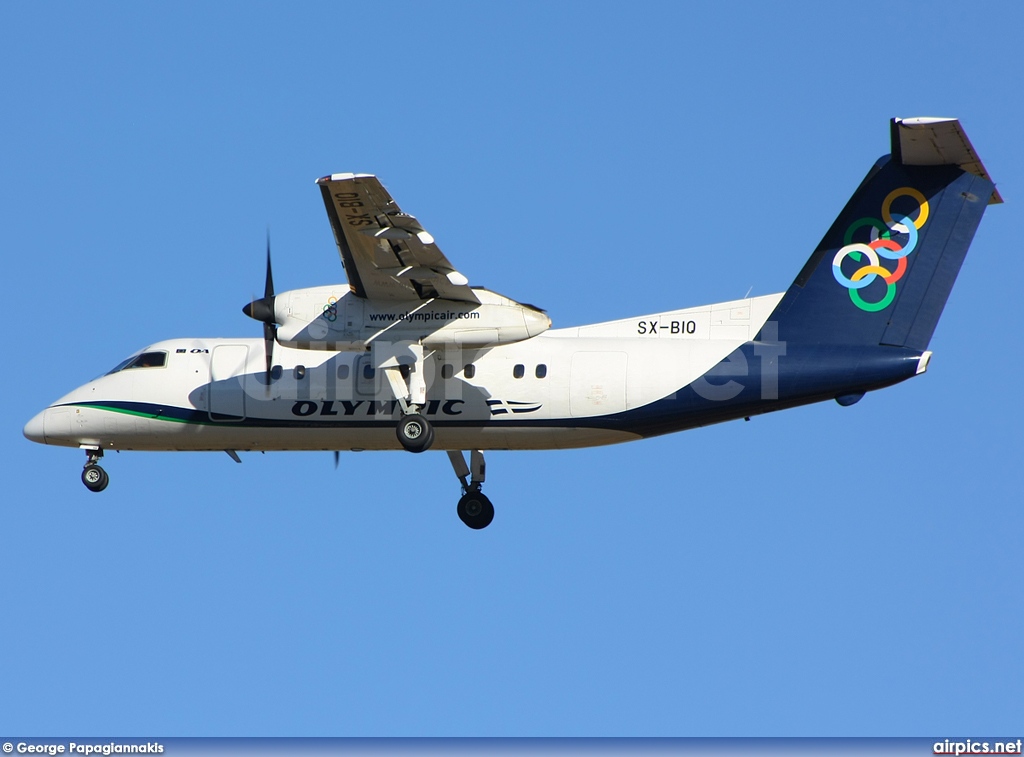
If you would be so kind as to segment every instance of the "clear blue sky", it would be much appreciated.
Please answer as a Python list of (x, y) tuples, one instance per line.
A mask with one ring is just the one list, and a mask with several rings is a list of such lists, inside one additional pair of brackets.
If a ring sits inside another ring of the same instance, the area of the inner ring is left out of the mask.
[[(240, 735), (1020, 735), (1024, 728), (1024, 538), (1020, 216), (1024, 201), (1022, 8), (1018, 3), (514, 3), (230, 4), (12, 4), (0, 6), (0, 209), (6, 306), (1, 449), (7, 470), (0, 514), (0, 728), (5, 734)], [(487, 489), (499, 512), (491, 528), (471, 533), (454, 515), (459, 487), (443, 454), (345, 453), (336, 472), (329, 453), (246, 454), (239, 466), (223, 454), (123, 453), (105, 461), (113, 483), (99, 496), (81, 486), (81, 452), (29, 444), (20, 429), (35, 412), (149, 342), (179, 336), (259, 336), (240, 308), (262, 287), (264, 231), (271, 226), (279, 290), (344, 280), (314, 177), (335, 171), (375, 172), (473, 282), (547, 308), (558, 327), (785, 290), (875, 158), (887, 151), (889, 117), (959, 116), (1007, 202), (988, 210), (933, 341), (929, 374), (842, 409), (834, 402), (628, 445), (570, 452), (490, 453)]]

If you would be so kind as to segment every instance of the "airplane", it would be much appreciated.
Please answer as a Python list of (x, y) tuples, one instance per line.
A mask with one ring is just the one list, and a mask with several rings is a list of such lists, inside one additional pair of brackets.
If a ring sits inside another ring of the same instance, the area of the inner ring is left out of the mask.
[(23, 434), (33, 442), (84, 449), (83, 484), (94, 493), (106, 489), (110, 477), (98, 463), (107, 450), (223, 451), (240, 463), (239, 451), (326, 450), (369, 450), (446, 451), (462, 489), (456, 513), (473, 530), (490, 525), (495, 507), (482, 492), (487, 450), (560, 449), (615, 444), (828, 400), (850, 407), (866, 394), (924, 373), (932, 354), (927, 347), (986, 206), (1003, 202), (958, 119), (896, 118), (890, 120), (890, 153), (877, 160), (786, 292), (555, 330), (544, 310), (469, 284), (415, 217), (402, 211), (373, 174), (339, 173), (317, 179), (348, 283), (275, 293), (268, 240), (264, 296), (245, 305), (242, 312), (263, 324), (263, 339), (175, 338), (146, 346), (97, 379), (78, 387), (30, 419)]

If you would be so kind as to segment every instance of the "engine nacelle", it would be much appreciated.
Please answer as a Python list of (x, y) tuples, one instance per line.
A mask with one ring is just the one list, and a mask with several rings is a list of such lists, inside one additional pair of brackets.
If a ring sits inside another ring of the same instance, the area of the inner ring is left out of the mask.
[(481, 303), (440, 300), (405, 302), (368, 301), (351, 293), (345, 285), (292, 290), (276, 296), (274, 306), (278, 342), (285, 346), (302, 349), (364, 351), (374, 342), (415, 342), (430, 346), (452, 346), (478, 348), (524, 340), (545, 332), (551, 325), (550, 318), (541, 311), (484, 289), (473, 289)]

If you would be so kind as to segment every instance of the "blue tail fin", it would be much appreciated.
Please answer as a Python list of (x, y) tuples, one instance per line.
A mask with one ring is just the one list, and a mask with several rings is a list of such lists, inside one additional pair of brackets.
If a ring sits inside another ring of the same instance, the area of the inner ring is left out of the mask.
[(769, 320), (778, 323), (778, 338), (791, 343), (834, 345), (889, 345), (925, 351), (987, 204), (1002, 200), (956, 119), (893, 119), (891, 124), (892, 152), (876, 163), (833, 224)]

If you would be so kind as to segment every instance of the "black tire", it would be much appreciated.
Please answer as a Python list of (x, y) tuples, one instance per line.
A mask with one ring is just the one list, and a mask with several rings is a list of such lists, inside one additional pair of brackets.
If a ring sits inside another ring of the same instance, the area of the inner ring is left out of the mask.
[(428, 421), (420, 415), (415, 414), (402, 417), (396, 429), (396, 435), (402, 446), (409, 452), (418, 453), (424, 451), (430, 447), (434, 440), (434, 432)]
[(109, 483), (109, 476), (102, 467), (94, 464), (90, 464), (84, 467), (82, 474), (82, 480), (84, 484), (90, 491), (97, 492), (103, 491)]
[(475, 530), (486, 528), (492, 521), (494, 517), (494, 507), (488, 498), (478, 491), (471, 491), (460, 498), (457, 509), (458, 516), (466, 526)]

